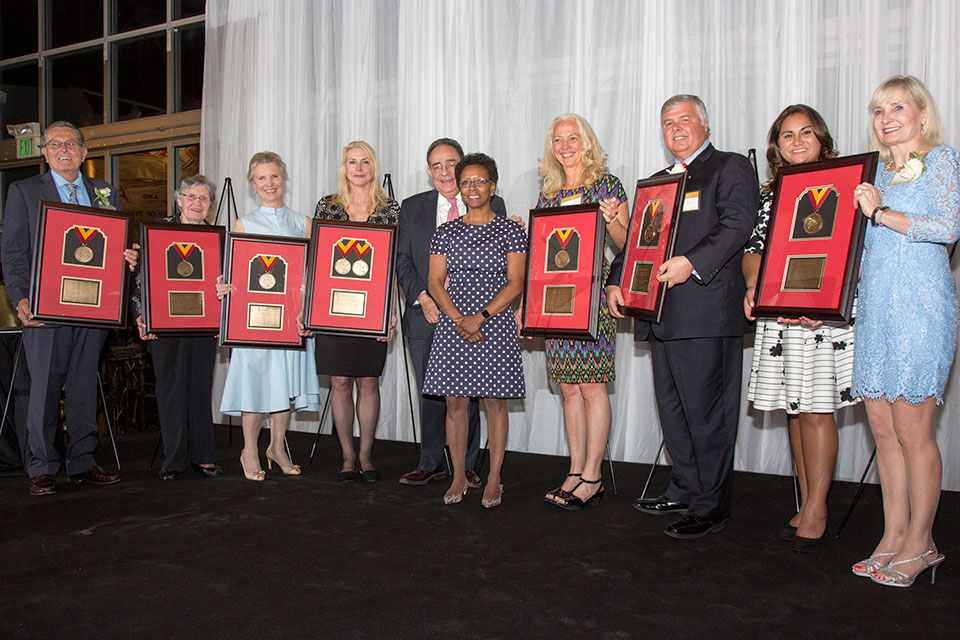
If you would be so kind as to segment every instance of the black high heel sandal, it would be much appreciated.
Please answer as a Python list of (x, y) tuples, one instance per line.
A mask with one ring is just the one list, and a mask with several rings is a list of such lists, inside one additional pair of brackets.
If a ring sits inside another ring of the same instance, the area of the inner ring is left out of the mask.
[[(561, 485), (546, 493), (544, 497), (545, 501), (551, 504), (556, 504), (558, 499), (564, 499), (569, 497), (570, 493), (563, 489)], [(582, 477), (582, 474), (578, 473), (568, 473), (565, 477), (565, 479), (571, 477)]]
[[(555, 505), (566, 510), (578, 510), (588, 505), (597, 504), (601, 502), (604, 492), (604, 488), (602, 484), (602, 478), (592, 481), (586, 480), (581, 477), (580, 481), (574, 489), (554, 502)], [(584, 501), (573, 493), (583, 484), (595, 485), (599, 484), (600, 486), (595, 493)]]

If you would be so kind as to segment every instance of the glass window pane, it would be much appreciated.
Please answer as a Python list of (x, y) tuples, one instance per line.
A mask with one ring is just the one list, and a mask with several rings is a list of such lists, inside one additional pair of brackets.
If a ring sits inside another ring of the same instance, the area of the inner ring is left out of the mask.
[(36, 2), (32, 1), (0, 2), (0, 59), (7, 59), (31, 53), (36, 53), (38, 49), (37, 40), (37, 26), (38, 18)]
[(159, 24), (166, 21), (166, 0), (112, 0), (111, 5), (111, 17), (112, 33), (119, 33)]
[(178, 19), (190, 17), (203, 14), (205, 11), (205, 0), (174, 0), (173, 5), (173, 19)]
[(176, 31), (177, 71), (176, 75), (175, 108), (176, 112), (201, 109), (203, 82), (204, 48), (205, 40), (203, 24), (196, 27), (181, 29)]
[(159, 217), (167, 217), (171, 214), (168, 204), (168, 196), (172, 189), (168, 187), (167, 178), (168, 155), (166, 149), (158, 149), (118, 155), (114, 156), (115, 161), (114, 184), (118, 187), (123, 210), (133, 214), (138, 221), (147, 221)]
[(67, 120), (79, 127), (103, 124), (103, 54), (100, 47), (49, 59), (47, 67), (51, 91), (47, 107), (47, 121)]
[(103, 37), (103, 0), (47, 0), (48, 32), (49, 43), (47, 48), (54, 48)]
[(39, 111), (39, 70), (35, 61), (22, 65), (0, 69), (0, 137), (10, 137), (6, 130), (6, 125), (41, 121)]
[(116, 71), (115, 103), (112, 110), (116, 121), (126, 120), (149, 116), (166, 114), (166, 36), (162, 33), (155, 36), (127, 41), (114, 45), (112, 63)]
[(87, 177), (106, 181), (105, 164), (104, 157), (88, 157), (83, 163), (81, 169), (83, 174)]
[(176, 187), (182, 179), (193, 176), (199, 173), (199, 144), (195, 144), (176, 148), (177, 155), (176, 178)]
[(25, 166), (15, 167), (0, 170), (0, 218), (2, 218), (3, 203), (10, 185), (15, 182), (21, 180), (38, 175), (40, 171), (39, 161), (38, 163)]

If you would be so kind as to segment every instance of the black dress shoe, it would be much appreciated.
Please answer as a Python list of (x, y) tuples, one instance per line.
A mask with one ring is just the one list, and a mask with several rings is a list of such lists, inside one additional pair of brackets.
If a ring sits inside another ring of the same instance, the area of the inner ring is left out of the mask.
[(687, 505), (662, 495), (655, 498), (635, 499), (633, 503), (634, 508), (642, 512), (656, 515), (677, 514), (682, 514), (687, 512)]
[(788, 524), (781, 529), (778, 535), (780, 539), (787, 541), (792, 541), (798, 528)]
[(826, 528), (823, 534), (818, 538), (809, 538), (797, 535), (792, 536), (791, 549), (796, 552), (801, 553), (807, 553), (815, 551), (820, 547), (826, 535)]
[(725, 525), (725, 520), (713, 520), (700, 517), (689, 513), (681, 519), (667, 526), (664, 531), (665, 534), (671, 537), (679, 539), (689, 539), (702, 537), (712, 532), (721, 530)]
[(158, 475), (161, 480), (167, 482), (172, 482), (178, 480), (181, 472), (175, 470), (169, 469), (161, 470)]
[(34, 496), (50, 495), (56, 493), (56, 484), (53, 476), (48, 474), (44, 474), (30, 479), (29, 490), (30, 494)]
[(196, 463), (191, 463), (191, 468), (196, 472), (201, 473), (205, 477), (210, 477), (210, 478), (223, 476), (223, 470), (219, 465), (215, 465), (212, 467), (205, 467)]
[(337, 482), (342, 482), (344, 483), (357, 481), (361, 478), (361, 474), (356, 470), (339, 471), (336, 477)]
[(362, 470), (360, 474), (363, 481), (368, 483), (372, 483), (379, 482), (382, 478), (380, 470), (375, 469), (368, 470)]

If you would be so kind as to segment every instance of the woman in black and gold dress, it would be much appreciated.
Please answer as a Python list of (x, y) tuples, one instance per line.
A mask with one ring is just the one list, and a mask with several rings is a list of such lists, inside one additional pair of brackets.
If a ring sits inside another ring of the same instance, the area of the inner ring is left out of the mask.
[[(334, 423), (342, 450), (342, 467), (337, 477), (338, 481), (349, 482), (361, 479), (368, 482), (377, 482), (381, 476), (371, 460), (380, 406), (379, 381), (385, 362), (388, 342), (392, 337), (396, 319), (394, 315), (390, 333), (386, 338), (345, 337), (317, 334), (315, 343), (318, 374), (331, 376), (331, 401)], [(379, 164), (373, 148), (364, 141), (352, 141), (343, 148), (337, 192), (321, 198), (316, 207), (315, 219), (397, 225), (400, 207), (395, 200), (387, 196), (379, 181)], [(359, 459), (355, 451), (353, 440), (354, 406), (352, 391), (355, 383), (358, 391), (356, 413), (360, 429)]]

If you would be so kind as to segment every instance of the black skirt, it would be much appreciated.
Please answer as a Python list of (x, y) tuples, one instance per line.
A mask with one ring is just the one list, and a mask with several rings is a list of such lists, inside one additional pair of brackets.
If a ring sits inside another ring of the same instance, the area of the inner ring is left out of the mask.
[(318, 375), (331, 375), (355, 377), (377, 377), (382, 374), (385, 363), (388, 343), (379, 341), (374, 338), (324, 335), (319, 334), (315, 336), (315, 350)]

